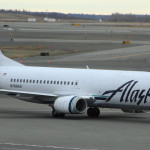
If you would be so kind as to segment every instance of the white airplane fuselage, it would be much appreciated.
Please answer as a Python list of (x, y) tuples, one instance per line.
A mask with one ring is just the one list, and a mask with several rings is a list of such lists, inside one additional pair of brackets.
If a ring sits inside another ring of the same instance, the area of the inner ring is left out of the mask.
[(93, 117), (98, 117), (100, 113), (99, 107), (108, 108), (117, 108), (121, 109), (125, 112), (146, 112), (142, 110), (150, 110), (150, 87), (149, 83), (150, 79), (150, 73), (148, 72), (129, 71), (105, 70), (83, 69), (60, 68), (40, 67), (34, 67), (26, 66), (8, 58), (2, 54), (0, 50), (0, 93), (2, 93), (25, 101), (43, 104), (47, 104), (53, 108), (52, 115), (55, 117), (64, 117), (65, 114), (81, 114), (87, 112), (88, 116)]
[(123, 108), (133, 108), (150, 109), (150, 87), (149, 83), (150, 79), (150, 72), (124, 71), (105, 70), (83, 69), (55, 68), (39, 67), (17, 66), (5, 66), (0, 68), (0, 89), (7, 91), (19, 91), (27, 93), (41, 93), (47, 95), (51, 94), (57, 97), (68, 96), (74, 95), (79, 97), (88, 98), (92, 97), (94, 102), (92, 106), (100, 107)]

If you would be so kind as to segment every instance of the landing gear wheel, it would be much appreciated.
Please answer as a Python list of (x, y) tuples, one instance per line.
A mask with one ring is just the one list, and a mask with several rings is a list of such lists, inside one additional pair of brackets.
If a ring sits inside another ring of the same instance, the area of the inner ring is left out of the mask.
[(95, 107), (96, 108), (88, 108), (87, 113), (88, 116), (91, 117), (99, 117), (100, 113), (100, 112), (99, 108)]
[(52, 112), (52, 116), (54, 117), (61, 118), (62, 118), (66, 115), (63, 113), (57, 113), (53, 108)]

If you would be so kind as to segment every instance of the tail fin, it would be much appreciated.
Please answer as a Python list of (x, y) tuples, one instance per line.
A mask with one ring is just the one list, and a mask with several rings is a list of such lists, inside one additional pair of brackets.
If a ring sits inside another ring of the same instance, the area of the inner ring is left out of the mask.
[(17, 62), (3, 55), (3, 54), (0, 49), (0, 66), (24, 66), (24, 65)]

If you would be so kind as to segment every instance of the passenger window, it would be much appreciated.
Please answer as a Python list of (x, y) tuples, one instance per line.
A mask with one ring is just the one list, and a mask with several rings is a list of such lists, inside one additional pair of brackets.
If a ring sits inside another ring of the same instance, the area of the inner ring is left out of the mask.
[(61, 81), (61, 86), (63, 83), (63, 81)]
[(57, 81), (54, 81), (54, 85), (56, 82)]
[(11, 79), (11, 82), (13, 82), (13, 79)]
[(38, 83), (40, 81), (38, 80), (35, 82)]
[(14, 82), (16, 82), (16, 79), (14, 79)]
[(49, 84), (49, 80), (48, 79), (47, 84)]
[(23, 81), (25, 84), (25, 79)]
[(28, 79), (27, 78), (26, 83), (28, 83)]
[(22, 82), (22, 79), (20, 79), (20, 82)]
[(78, 85), (78, 82), (76, 82), (75, 85)]
[(66, 81), (64, 81), (64, 85), (66, 85)]
[(69, 81), (68, 84), (69, 86)]
[(17, 82), (19, 82), (19, 79), (17, 79)]
[(32, 80), (30, 80), (30, 83), (32, 83)]
[(72, 84), (73, 86), (73, 81)]
[(53, 84), (53, 81), (51, 81), (51, 84)]
[(33, 80), (33, 83), (35, 83), (35, 80)]
[(42, 80), (40, 80), (40, 85), (42, 82)]
[(59, 81), (57, 81), (57, 84), (59, 84)]

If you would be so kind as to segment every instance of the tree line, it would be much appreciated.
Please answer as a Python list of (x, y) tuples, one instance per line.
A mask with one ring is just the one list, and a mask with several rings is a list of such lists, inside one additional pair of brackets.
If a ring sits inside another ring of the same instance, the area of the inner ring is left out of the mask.
[(53, 12), (33, 12), (25, 10), (21, 10), (15, 9), (17, 10), (13, 10), (9, 9), (11, 10), (0, 9), (0, 13), (6, 13), (19, 14), (17, 13), (21, 14), (30, 15), (37, 17), (46, 17), (46, 13), (47, 14), (49, 18), (62, 19), (84, 19), (95, 20), (99, 20), (101, 19), (103, 21), (120, 22), (150, 22), (150, 15), (142, 15), (130, 14), (126, 14), (114, 13), (110, 15), (103, 15), (87, 14), (74, 14), (68, 13), (68, 14)]

